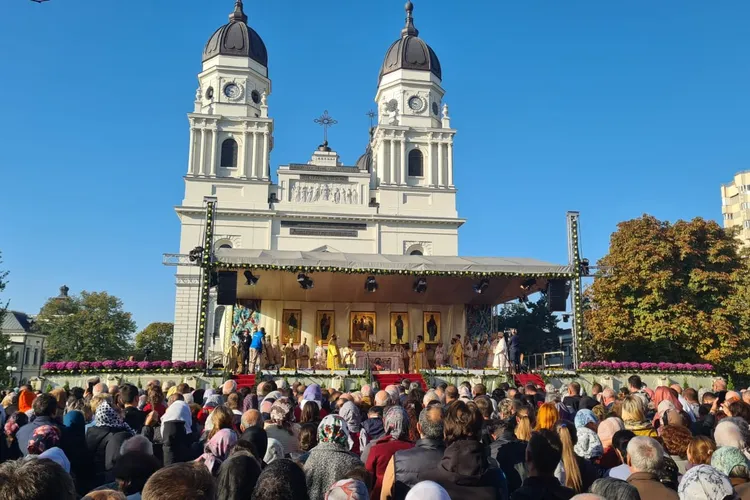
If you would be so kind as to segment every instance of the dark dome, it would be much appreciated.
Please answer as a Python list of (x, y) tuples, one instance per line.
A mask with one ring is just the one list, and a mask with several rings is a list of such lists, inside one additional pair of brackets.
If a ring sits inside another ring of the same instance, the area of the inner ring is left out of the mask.
[(440, 63), (437, 56), (430, 46), (418, 37), (419, 32), (415, 27), (413, 21), (413, 3), (409, 0), (406, 5), (407, 16), (406, 25), (401, 34), (401, 38), (393, 43), (387, 51), (380, 73), (380, 80), (385, 75), (401, 69), (405, 69), (429, 71), (442, 80), (442, 72)]
[(266, 47), (263, 41), (257, 33), (247, 25), (247, 17), (244, 12), (242, 0), (236, 0), (234, 12), (229, 17), (229, 23), (221, 27), (211, 36), (204, 49), (202, 58), (204, 62), (213, 57), (219, 55), (240, 56), (249, 57), (264, 66), (268, 67), (268, 56)]
[(370, 146), (368, 145), (364, 154), (360, 156), (356, 163), (356, 167), (360, 170), (365, 170), (371, 173), (372, 165), (372, 151)]

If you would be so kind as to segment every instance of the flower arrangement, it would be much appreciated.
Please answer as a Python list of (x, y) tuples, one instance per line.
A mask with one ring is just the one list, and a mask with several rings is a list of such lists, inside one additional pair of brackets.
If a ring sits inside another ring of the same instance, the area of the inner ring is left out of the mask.
[(710, 364), (693, 364), (687, 363), (657, 362), (613, 361), (598, 361), (588, 362), (581, 362), (579, 366), (579, 371), (600, 372), (634, 371), (659, 372), (673, 373), (678, 372), (714, 372), (714, 366)]
[(43, 372), (47, 374), (70, 374), (81, 373), (81, 374), (102, 372), (107, 373), (125, 373), (148, 372), (173, 373), (201, 372), (205, 370), (207, 364), (203, 361), (177, 361), (173, 362), (168, 360), (156, 361), (142, 361), (106, 360), (104, 361), (69, 361), (47, 362), (42, 365)]

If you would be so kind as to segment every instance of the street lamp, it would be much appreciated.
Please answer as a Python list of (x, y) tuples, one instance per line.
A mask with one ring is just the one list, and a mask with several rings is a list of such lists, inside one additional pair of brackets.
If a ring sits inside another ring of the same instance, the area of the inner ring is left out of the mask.
[(13, 366), (7, 366), (6, 369), (8, 372), (8, 379), (12, 386), (13, 377), (13, 373), (15, 373), (18, 369), (17, 367)]

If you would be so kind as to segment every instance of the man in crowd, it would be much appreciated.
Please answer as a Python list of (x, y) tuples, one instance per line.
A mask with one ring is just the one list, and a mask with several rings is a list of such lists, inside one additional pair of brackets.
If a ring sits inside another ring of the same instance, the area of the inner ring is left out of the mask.
[(33, 435), (35, 430), (43, 426), (53, 426), (57, 431), (59, 437), (62, 433), (59, 425), (55, 418), (57, 407), (57, 401), (49, 394), (41, 394), (35, 398), (32, 404), (34, 419), (20, 428), (17, 433), (16, 437), (19, 443), (24, 445), (19, 447), (24, 457), (28, 455), (28, 451), (27, 446)]
[(675, 491), (665, 486), (660, 480), (658, 475), (664, 464), (664, 452), (662, 447), (655, 439), (644, 436), (637, 436), (629, 441), (627, 448), (627, 458), (631, 473), (627, 480), (628, 483), (636, 487), (642, 500), (678, 500), (678, 496)]

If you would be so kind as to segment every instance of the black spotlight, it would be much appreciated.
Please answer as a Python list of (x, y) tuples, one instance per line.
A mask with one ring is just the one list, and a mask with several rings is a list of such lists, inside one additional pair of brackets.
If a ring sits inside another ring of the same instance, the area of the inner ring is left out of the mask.
[(518, 299), (519, 303), (523, 303), (524, 305), (528, 304), (528, 298), (526, 295), (522, 295), (518, 297)]
[(425, 293), (427, 289), (427, 280), (424, 278), (419, 278), (415, 281), (413, 289), (415, 293)]
[(248, 285), (252, 286), (256, 285), (259, 279), (259, 277), (258, 276), (254, 276), (252, 272), (249, 270), (244, 271), (244, 276), (246, 280), (246, 285)]
[(479, 281), (479, 283), (474, 285), (473, 288), (474, 292), (478, 294), (482, 294), (489, 286), (489, 280), (486, 278), (484, 278)]
[(521, 289), (525, 291), (529, 291), (533, 285), (534, 286), (536, 283), (536, 279), (531, 278), (522, 282), (520, 286)]
[(366, 278), (366, 279), (364, 287), (367, 292), (373, 293), (373, 292), (377, 291), (378, 287), (378, 285), (374, 276), (370, 276)]
[(194, 263), (199, 261), (202, 259), (203, 253), (203, 247), (197, 246), (189, 252), (188, 257), (190, 262)]
[(303, 273), (299, 273), (297, 277), (297, 281), (300, 285), (301, 288), (305, 290), (310, 289), (312, 289), (314, 286), (313, 280)]
[(562, 317), (563, 321), (567, 323), (570, 319), (570, 315), (566, 314), (565, 313)]
[(589, 276), (590, 272), (590, 263), (589, 259), (585, 258), (582, 258), (580, 262), (581, 274), (584, 276)]

